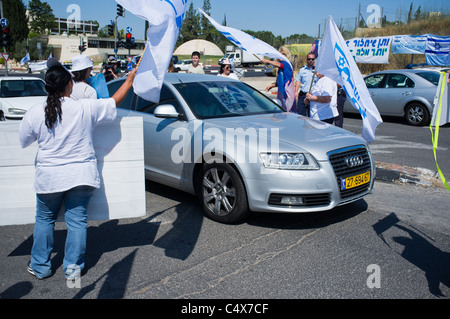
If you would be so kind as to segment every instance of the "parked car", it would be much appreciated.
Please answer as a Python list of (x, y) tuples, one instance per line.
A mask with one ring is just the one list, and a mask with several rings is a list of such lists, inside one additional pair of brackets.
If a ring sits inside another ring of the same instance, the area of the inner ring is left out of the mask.
[[(365, 140), (350, 132), (325, 123), (284, 111), (272, 100), (250, 86), (240, 81), (209, 75), (167, 73), (162, 88), (159, 103), (153, 103), (136, 96), (131, 89), (126, 98), (118, 107), (118, 117), (137, 116), (143, 117), (145, 178), (197, 195), (207, 216), (214, 220), (225, 223), (233, 223), (245, 218), (251, 212), (272, 212), (295, 213), (323, 211), (360, 199), (372, 190), (375, 176), (375, 164)], [(111, 96), (122, 85), (124, 77), (107, 83)]]
[[(401, 69), (399, 70), (393, 70), (376, 72), (369, 75), (364, 78), (365, 82), (373, 101), (377, 107), (381, 116), (395, 116), (404, 117), (408, 124), (418, 126), (429, 125), (433, 111), (433, 102), (436, 92), (440, 74), (434, 70), (416, 69)], [(351, 104), (348, 99), (344, 106), (344, 112), (355, 113), (359, 113)]]
[[(177, 72), (181, 71), (185, 71), (187, 72), (189, 68), (192, 63), (192, 60), (180, 60), (178, 63), (174, 64), (174, 67)], [(198, 63), (202, 66), (203, 66), (203, 63)]]
[(9, 76), (7, 77), (0, 77), (0, 120), (18, 120), (22, 119), (27, 110), (34, 104), (44, 102), (47, 98), (47, 93), (45, 89), (45, 83), (42, 79), (35, 77), (17, 77)]

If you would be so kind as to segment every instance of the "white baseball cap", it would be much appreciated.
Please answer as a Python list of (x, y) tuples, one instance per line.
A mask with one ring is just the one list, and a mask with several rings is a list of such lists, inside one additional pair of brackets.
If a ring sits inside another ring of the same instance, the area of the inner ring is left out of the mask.
[(222, 64), (226, 65), (224, 64), (230, 64), (231, 66), (231, 63), (229, 59), (228, 58), (224, 58), (221, 63)]
[(72, 58), (72, 72), (84, 70), (85, 69), (94, 67), (93, 66), (93, 62), (85, 55), (78, 55)]

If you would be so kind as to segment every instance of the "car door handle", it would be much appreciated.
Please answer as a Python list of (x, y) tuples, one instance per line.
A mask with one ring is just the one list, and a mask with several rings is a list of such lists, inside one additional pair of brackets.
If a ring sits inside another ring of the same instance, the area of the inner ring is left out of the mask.
[(408, 96), (413, 94), (410, 92), (405, 92), (401, 94), (404, 96)]

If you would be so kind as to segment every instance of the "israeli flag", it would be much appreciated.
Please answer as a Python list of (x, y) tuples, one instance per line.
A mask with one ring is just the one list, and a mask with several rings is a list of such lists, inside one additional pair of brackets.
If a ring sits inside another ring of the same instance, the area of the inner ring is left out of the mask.
[(20, 64), (20, 65), (24, 65), (26, 63), (30, 61), (30, 56), (28, 52), (26, 55), (26, 56), (21, 59)]
[(425, 54), (426, 58), (427, 64), (431, 65), (444, 66), (450, 66), (450, 36), (442, 36), (428, 35), (427, 38)]
[(370, 143), (374, 140), (376, 127), (382, 122), (381, 116), (371, 98), (362, 76), (340, 32), (331, 16), (329, 16), (326, 29), (316, 64), (316, 71), (326, 76), (342, 86), (346, 93), (347, 97), (359, 112), (363, 120), (362, 137)]
[(267, 56), (268, 57), (285, 61), (292, 67), (290, 62), (287, 57), (282, 54), (277, 50), (268, 44), (242, 31), (229, 27), (221, 25), (200, 9), (198, 9), (211, 23), (216, 29), (220, 32), (229, 40), (238, 47), (247, 52), (251, 54)]
[(133, 84), (134, 92), (139, 96), (146, 100), (153, 102), (158, 103), (160, 99), (160, 93), (164, 78), (168, 68), (181, 27), (184, 18), (187, 0), (115, 0), (127, 10), (138, 17), (147, 20), (149, 24), (147, 32), (147, 39), (146, 48), (141, 58), (139, 67)]

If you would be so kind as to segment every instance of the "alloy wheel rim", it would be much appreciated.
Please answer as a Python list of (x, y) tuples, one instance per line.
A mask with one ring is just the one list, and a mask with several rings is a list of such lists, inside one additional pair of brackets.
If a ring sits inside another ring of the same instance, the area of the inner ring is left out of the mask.
[(409, 117), (411, 121), (411, 122), (418, 123), (422, 121), (424, 116), (424, 114), (423, 110), (419, 107), (414, 107), (416, 108), (411, 108), (409, 112)]
[(217, 215), (227, 215), (232, 211), (236, 203), (236, 192), (230, 176), (225, 170), (216, 168), (210, 168), (204, 175), (202, 183), (203, 187), (203, 200), (206, 207), (213, 213)]

